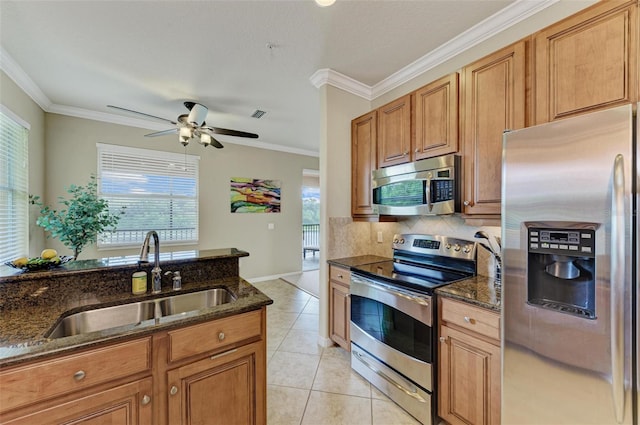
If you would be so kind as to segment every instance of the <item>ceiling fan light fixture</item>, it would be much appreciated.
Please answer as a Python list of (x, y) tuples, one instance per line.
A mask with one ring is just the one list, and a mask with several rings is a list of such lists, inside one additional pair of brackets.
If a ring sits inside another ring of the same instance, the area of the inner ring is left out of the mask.
[(212, 137), (208, 134), (204, 133), (202, 133), (200, 137), (200, 144), (201, 144), (205, 147), (209, 146), (210, 145), (212, 141)]
[(333, 5), (335, 2), (335, 0), (315, 0), (316, 4), (321, 7), (327, 7)]
[(189, 141), (192, 137), (192, 132), (191, 128), (187, 127), (181, 127), (179, 131), (179, 137), (180, 141), (184, 146), (188, 146)]

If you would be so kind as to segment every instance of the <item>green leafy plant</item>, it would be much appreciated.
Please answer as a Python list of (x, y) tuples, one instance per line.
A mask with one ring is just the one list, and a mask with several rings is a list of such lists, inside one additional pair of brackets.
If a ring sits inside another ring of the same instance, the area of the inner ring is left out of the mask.
[(96, 176), (92, 175), (86, 186), (71, 185), (66, 191), (71, 195), (69, 199), (58, 197), (58, 202), (65, 207), (57, 211), (42, 204), (38, 196), (30, 195), (30, 203), (40, 207), (41, 216), (37, 218), (36, 224), (51, 234), (46, 237), (57, 238), (67, 247), (73, 250), (74, 260), (78, 258), (82, 250), (86, 245), (96, 242), (98, 236), (104, 232), (114, 232), (121, 215), (125, 213), (125, 206), (115, 214), (111, 213), (107, 201), (98, 197)]

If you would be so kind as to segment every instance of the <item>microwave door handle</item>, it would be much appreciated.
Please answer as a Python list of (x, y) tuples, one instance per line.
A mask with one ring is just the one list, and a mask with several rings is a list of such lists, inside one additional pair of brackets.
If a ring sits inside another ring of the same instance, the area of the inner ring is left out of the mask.
[(431, 202), (431, 180), (432, 179), (428, 178), (425, 181), (426, 187), (425, 194), (427, 203), (427, 207), (429, 212), (432, 212), (433, 206)]
[(611, 293), (610, 297), (611, 331), (611, 343), (612, 392), (617, 423), (622, 423), (624, 416), (624, 340), (624, 300), (625, 248), (625, 238), (624, 229), (625, 225), (624, 210), (624, 163), (622, 154), (618, 154), (614, 160), (612, 184), (611, 227), (611, 258), (610, 279)]

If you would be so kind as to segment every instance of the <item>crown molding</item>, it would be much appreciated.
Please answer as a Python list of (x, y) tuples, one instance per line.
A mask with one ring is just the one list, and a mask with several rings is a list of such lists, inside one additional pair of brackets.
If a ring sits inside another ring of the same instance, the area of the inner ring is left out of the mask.
[(364, 84), (352, 78), (331, 69), (321, 69), (315, 72), (310, 78), (311, 83), (318, 89), (325, 84), (329, 84), (370, 101), (388, 92), (469, 49), (528, 18), (558, 2), (560, 0), (516, 0), (508, 6), (489, 17), (405, 67), (372, 86)]
[(372, 88), (372, 99), (376, 98), (407, 82), (421, 74), (439, 65), (490, 38), (545, 9), (558, 2), (560, 0), (541, 0), (537, 1), (525, 0), (517, 0), (508, 6), (440, 46), (421, 58), (410, 64), (376, 84)]
[(14, 81), (18, 87), (22, 90), (46, 112), (52, 103), (48, 97), (44, 93), (9, 54), (4, 48), (0, 46), (0, 69), (6, 73), (8, 77)]
[(317, 88), (327, 84), (368, 100), (371, 101), (372, 99), (371, 95), (372, 91), (371, 87), (339, 72), (327, 68), (321, 69), (315, 72), (310, 78), (311, 83)]

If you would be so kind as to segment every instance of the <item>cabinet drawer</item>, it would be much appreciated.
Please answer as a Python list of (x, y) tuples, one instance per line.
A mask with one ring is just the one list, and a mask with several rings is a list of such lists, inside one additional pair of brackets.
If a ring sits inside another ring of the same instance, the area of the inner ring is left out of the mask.
[(169, 332), (169, 361), (174, 361), (219, 349), (232, 344), (251, 338), (261, 336), (262, 328), (262, 309), (226, 318)]
[(350, 286), (350, 277), (351, 275), (350, 270), (332, 265), (331, 264), (329, 271), (330, 280), (337, 281), (345, 285)]
[(109, 381), (151, 369), (151, 338), (145, 338), (67, 356), (7, 370), (0, 373), (0, 410), (4, 412), (25, 405), (86, 388), (93, 385)]
[(500, 340), (500, 316), (495, 313), (466, 303), (460, 302), (445, 298), (441, 298), (441, 316), (443, 321), (448, 323), (457, 325), (463, 328), (468, 329), (478, 334), (483, 335), (496, 340)]

